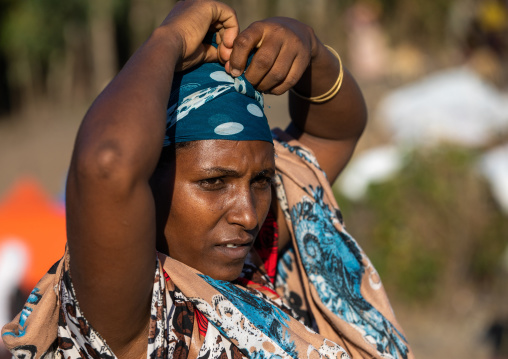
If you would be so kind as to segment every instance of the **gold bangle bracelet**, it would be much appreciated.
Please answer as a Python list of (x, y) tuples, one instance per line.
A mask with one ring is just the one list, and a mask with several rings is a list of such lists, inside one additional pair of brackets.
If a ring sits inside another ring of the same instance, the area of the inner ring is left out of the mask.
[(291, 92), (300, 98), (313, 103), (322, 103), (327, 101), (333, 98), (339, 91), (342, 85), (343, 77), (344, 73), (341, 59), (338, 53), (331, 47), (327, 45), (323, 45), (339, 60), (340, 70), (339, 75), (335, 83), (330, 90), (323, 94), (318, 96), (311, 97), (307, 97), (302, 95), (297, 92), (291, 87)]

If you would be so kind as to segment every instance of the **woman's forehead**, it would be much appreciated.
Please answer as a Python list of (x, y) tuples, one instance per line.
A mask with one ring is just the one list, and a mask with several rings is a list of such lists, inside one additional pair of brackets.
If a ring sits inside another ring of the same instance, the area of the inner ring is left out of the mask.
[(199, 152), (219, 152), (240, 151), (247, 152), (253, 149), (266, 150), (273, 153), (273, 144), (269, 142), (260, 140), (248, 140), (244, 141), (232, 140), (210, 139), (206, 140), (199, 140), (186, 142), (182, 144), (178, 150), (182, 149), (185, 150), (192, 150), (195, 154)]
[(274, 148), (272, 143), (257, 140), (251, 141), (211, 140), (201, 140), (199, 141), (193, 141), (191, 144), (179, 149), (176, 154), (177, 162), (180, 165), (190, 165), (198, 167), (209, 167), (229, 165), (231, 166), (238, 165), (254, 165), (264, 167), (274, 167)]

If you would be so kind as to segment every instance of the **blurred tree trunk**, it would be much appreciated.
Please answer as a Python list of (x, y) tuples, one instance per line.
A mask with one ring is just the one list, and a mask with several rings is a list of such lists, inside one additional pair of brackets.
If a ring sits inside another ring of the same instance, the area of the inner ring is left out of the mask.
[(40, 77), (37, 72), (37, 61), (34, 59), (31, 60), (27, 50), (19, 53), (11, 54), (8, 65), (8, 80), (9, 88), (17, 92), (17, 96), (13, 99), (13, 107), (26, 112), (35, 107), (35, 101), (39, 95), (43, 92), (40, 83)]
[(312, 26), (317, 34), (322, 36), (326, 33), (328, 26), (328, 15), (330, 11), (329, 4), (329, 0), (314, 0), (311, 2), (306, 2), (306, 10), (305, 12), (309, 18), (305, 19), (308, 24)]
[(90, 8), (90, 24), (92, 64), (92, 90), (98, 92), (103, 89), (108, 82), (113, 78), (117, 71), (117, 65), (115, 39), (114, 12), (113, 1), (95, 0), (90, 0), (89, 4)]
[(280, 0), (276, 2), (275, 13), (281, 16), (284, 16), (297, 19), (300, 17), (301, 1), (299, 0)]
[(6, 57), (0, 49), (0, 119), (3, 114), (8, 114), (12, 107), (11, 98), (12, 94), (10, 92), (7, 74), (7, 61)]
[(66, 23), (64, 34), (65, 49), (64, 53), (58, 62), (53, 62), (52, 71), (49, 73), (54, 80), (49, 82), (60, 88), (55, 90), (58, 96), (56, 100), (58, 103), (72, 107), (83, 102), (89, 101), (89, 97), (98, 94), (93, 92), (92, 83), (91, 68), (90, 64), (91, 60), (89, 54), (89, 45), (90, 39), (86, 32), (85, 28), (77, 25), (73, 22)]
[(132, 51), (139, 47), (147, 38), (155, 28), (162, 22), (176, 2), (177, 0), (164, 1), (154, 0), (131, 0), (131, 7), (129, 17), (129, 21), (131, 32), (130, 37), (131, 39)]
[(237, 13), (240, 23), (241, 29), (245, 29), (253, 22), (271, 16), (268, 13), (268, 1), (275, 1), (273, 0), (233, 0), (229, 1), (229, 5), (233, 7)]

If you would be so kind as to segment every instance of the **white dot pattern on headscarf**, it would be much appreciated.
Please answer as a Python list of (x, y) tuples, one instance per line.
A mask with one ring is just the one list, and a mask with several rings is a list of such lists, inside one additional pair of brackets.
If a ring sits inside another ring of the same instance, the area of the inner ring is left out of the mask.
[(264, 108), (264, 100), (262, 94), (257, 91), (255, 91), (255, 98), (258, 103), (259, 103), (262, 108)]
[(233, 84), (235, 82), (233, 77), (232, 77), (224, 71), (215, 71), (210, 74), (210, 78), (218, 82), (226, 82), (231, 83)]
[(178, 107), (176, 113), (176, 122), (186, 117), (189, 113), (189, 112), (202, 106), (207, 102), (212, 100), (228, 90), (231, 87), (226, 85), (222, 85), (215, 88), (207, 88), (196, 92), (184, 98), (182, 102)]
[(243, 131), (244, 127), (243, 125), (237, 122), (228, 122), (217, 126), (214, 130), (215, 133), (219, 135), (233, 135), (239, 133)]
[(210, 74), (210, 78), (218, 82), (225, 82), (230, 83), (234, 85), (236, 91), (242, 94), (246, 94), (247, 91), (247, 87), (245, 81), (240, 77), (234, 78), (224, 71), (215, 71)]
[(254, 104), (250, 104), (248, 105), (247, 106), (247, 111), (254, 116), (259, 117), (263, 117), (263, 112), (259, 107)]
[(263, 110), (263, 102), (262, 95), (242, 76), (235, 78), (228, 74), (220, 64), (214, 63), (206, 63), (189, 72), (175, 74), (174, 84), (175, 88), (168, 102), (166, 118), (167, 123), (164, 146), (177, 142), (207, 139), (260, 140), (271, 142), (272, 138)]
[(244, 80), (241, 78), (235, 78), (234, 86), (236, 91), (242, 94), (246, 94), (247, 92), (247, 87)]

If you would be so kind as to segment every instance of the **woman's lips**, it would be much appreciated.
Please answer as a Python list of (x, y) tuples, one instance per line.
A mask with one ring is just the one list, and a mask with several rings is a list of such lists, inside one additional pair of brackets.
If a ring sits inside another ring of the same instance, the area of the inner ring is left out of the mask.
[(223, 255), (233, 260), (245, 259), (249, 252), (252, 246), (253, 242), (252, 241), (242, 244), (231, 243), (221, 244), (214, 247)]

